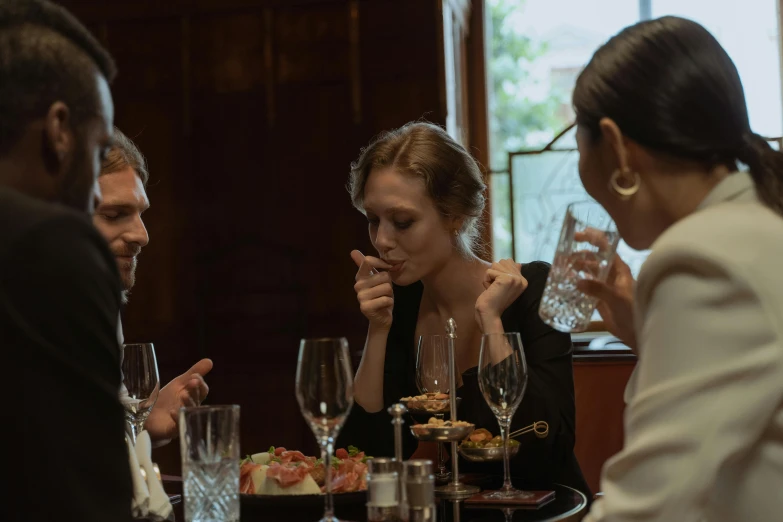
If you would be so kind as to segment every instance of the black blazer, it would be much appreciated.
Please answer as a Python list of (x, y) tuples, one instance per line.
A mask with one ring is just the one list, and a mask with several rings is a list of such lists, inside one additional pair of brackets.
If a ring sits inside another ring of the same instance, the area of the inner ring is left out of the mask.
[[(8, 502), (3, 505), (4, 520), (71, 520), (83, 522), (130, 522), (132, 489), (127, 447), (124, 440), (124, 411), (118, 397), (121, 380), (117, 326), (120, 304), (120, 283), (115, 259), (87, 216), (58, 205), (37, 200), (0, 186), (0, 342), (5, 354), (22, 359), (22, 367), (7, 370), (6, 383), (14, 392), (5, 433), (17, 448), (17, 454), (23, 459), (9, 487)], [(57, 484), (45, 486), (46, 469), (54, 471)]]

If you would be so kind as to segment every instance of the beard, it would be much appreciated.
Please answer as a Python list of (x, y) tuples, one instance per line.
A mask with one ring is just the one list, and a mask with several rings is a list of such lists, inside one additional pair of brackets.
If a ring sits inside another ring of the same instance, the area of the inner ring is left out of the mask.
[(117, 262), (121, 280), (124, 293), (128, 293), (135, 284), (135, 274), (137, 263), (135, 257), (133, 260), (129, 261), (117, 259)]
[(134, 243), (130, 244), (121, 241), (113, 243), (110, 246), (112, 253), (115, 257), (122, 285), (122, 298), (123, 304), (127, 303), (130, 292), (135, 283), (135, 273), (137, 265), (137, 257), (141, 250), (139, 245)]

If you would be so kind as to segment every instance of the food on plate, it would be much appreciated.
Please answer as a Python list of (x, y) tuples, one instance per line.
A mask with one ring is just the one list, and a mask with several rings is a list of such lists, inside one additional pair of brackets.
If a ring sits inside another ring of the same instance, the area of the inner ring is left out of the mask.
[[(493, 437), (492, 433), (485, 429), (481, 428), (474, 431), (461, 443), (461, 447), (466, 448), (496, 448), (503, 447), (503, 441), (500, 435)], [(519, 446), (520, 443), (514, 439), (509, 439), (509, 447)]]
[(415, 396), (408, 397), (404, 397), (399, 400), (403, 402), (415, 400), (415, 401), (438, 400), (444, 400), (449, 398), (449, 394), (443, 393), (429, 392), (424, 394)]
[(403, 397), (399, 400), (406, 404), (409, 409), (431, 412), (444, 412), (450, 410), (449, 394), (430, 392), (422, 395), (407, 397)]
[(413, 428), (438, 428), (461, 427), (466, 427), (474, 425), (468, 422), (456, 420), (455, 421), (439, 419), (433, 417), (428, 420), (427, 424), (418, 424), (413, 426)]
[[(326, 470), (321, 459), (305, 455), (298, 451), (290, 451), (282, 447), (271, 447), (267, 452), (259, 453), (249, 456), (242, 461), (240, 468), (240, 493), (264, 495), (290, 495), (321, 494), (325, 489)], [(366, 476), (367, 468), (366, 461), (370, 458), (352, 445), (346, 449), (337, 449), (332, 460), (332, 491), (336, 493), (366, 490)]]

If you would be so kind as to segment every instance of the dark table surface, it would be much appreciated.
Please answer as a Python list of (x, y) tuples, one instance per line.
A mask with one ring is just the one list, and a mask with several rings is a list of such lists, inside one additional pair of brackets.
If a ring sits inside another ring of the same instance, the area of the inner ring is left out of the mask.
[[(568, 487), (556, 484), (548, 488), (555, 491), (555, 499), (548, 503), (537, 508), (513, 506), (477, 506), (454, 501), (440, 501), (438, 508), (438, 522), (489, 522), (493, 521), (502, 522), (506, 521), (523, 522), (579, 521), (587, 514), (587, 499), (581, 492)], [(486, 489), (496, 489), (501, 485), (499, 479), (496, 483), (489, 485)]]
[[(485, 506), (467, 505), (461, 501), (457, 502), (437, 499), (438, 520), (444, 522), (482, 522), (486, 521), (511, 522), (550, 522), (559, 521), (568, 522), (581, 520), (587, 512), (588, 501), (584, 495), (576, 490), (560, 485), (553, 485), (548, 488), (555, 491), (555, 500), (539, 507), (499, 506)], [(272, 502), (265, 502), (263, 498), (244, 498), (241, 502), (241, 522), (271, 521), (294, 522), (313, 522), (319, 520), (323, 513), (323, 502), (321, 498), (303, 498), (295, 499), (290, 497), (286, 499), (280, 498)], [(363, 522), (367, 520), (366, 511), (366, 494), (335, 497), (335, 515), (341, 520)], [(479, 485), (484, 490), (499, 488), (502, 482), (501, 478), (469, 475), (462, 481)], [(526, 485), (514, 480), (515, 487), (524, 489)]]

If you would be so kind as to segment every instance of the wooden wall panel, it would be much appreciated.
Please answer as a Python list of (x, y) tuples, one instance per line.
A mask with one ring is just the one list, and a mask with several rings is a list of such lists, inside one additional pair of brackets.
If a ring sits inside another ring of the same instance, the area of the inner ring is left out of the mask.
[(575, 451), (579, 463), (590, 488), (595, 493), (600, 492), (600, 474), (604, 462), (623, 447), (623, 414), (625, 406), (623, 398), (626, 384), (635, 366), (635, 358), (624, 361), (575, 361), (574, 368), (577, 437)]
[[(446, 122), (440, 87), (439, 8), (438, 0), (172, 0), (164, 3), (147, 0), (70, 0), (61, 2), (90, 25), (115, 57), (120, 73), (113, 86), (117, 126), (134, 139), (148, 159), (151, 179), (148, 191), (152, 206), (144, 218), (152, 240), (140, 256), (137, 283), (124, 316), (126, 339), (155, 341), (162, 380), (168, 381), (204, 355), (215, 359), (209, 402), (241, 404), (243, 452), (280, 444), (314, 450), (314, 441), (299, 412), (292, 390), (299, 338), (306, 336), (347, 336), (354, 352), (362, 347), (366, 330), (352, 287), (355, 269), (348, 255), (352, 248), (370, 251), (365, 219), (352, 207), (345, 187), (351, 162), (372, 136), (421, 116), (438, 123)], [(178, 446), (174, 443), (156, 451), (156, 459), (167, 473), (179, 471)]]

